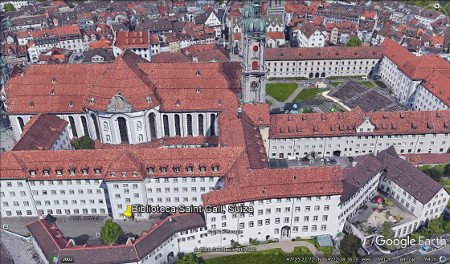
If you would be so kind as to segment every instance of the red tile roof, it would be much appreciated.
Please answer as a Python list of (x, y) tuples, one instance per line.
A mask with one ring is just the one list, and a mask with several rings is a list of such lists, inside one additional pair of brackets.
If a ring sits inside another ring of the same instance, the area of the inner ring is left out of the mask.
[(49, 150), (67, 126), (68, 122), (62, 119), (55, 115), (47, 114), (42, 115), (40, 114), (31, 119), (24, 127), (21, 137), (12, 150), (12, 151), (33, 150)]
[(444, 164), (450, 164), (450, 153), (445, 153), (441, 154), (435, 153), (426, 153), (422, 154), (407, 154), (402, 156), (408, 161), (414, 165), (425, 165)]
[(116, 46), (122, 49), (131, 48), (148, 48), (148, 32), (146, 31), (141, 31), (127, 32), (119, 31), (117, 33), (115, 46)]
[[(53, 65), (31, 65), (24, 76), (17, 76), (7, 82), (6, 87), (8, 94), (8, 113), (84, 113), (84, 108), (105, 111), (112, 96), (119, 93), (133, 106), (133, 110), (139, 110), (148, 109), (162, 103), (156, 98), (162, 97), (164, 103), (162, 109), (178, 111), (187, 110), (222, 110), (228, 105), (227, 100), (236, 100), (234, 93), (240, 90), (240, 70), (239, 63), (232, 62), (216, 63), (146, 63), (138, 56), (130, 52), (125, 52), (113, 62), (108, 64), (75, 64)], [(151, 102), (147, 102), (146, 97), (151, 97)]]
[[(374, 112), (364, 113), (360, 108), (356, 108), (349, 112), (335, 113), (286, 114), (271, 115), (270, 118), (270, 138), (277, 138), (308, 137), (325, 137), (355, 135), (359, 134), (364, 135), (384, 135), (407, 134), (444, 133), (450, 133), (450, 110), (434, 111), (410, 111), (388, 112)], [(374, 131), (361, 133), (357, 131), (357, 127), (362, 124), (366, 116), (375, 127)]]
[(336, 46), (334, 47), (318, 47), (304, 48), (306, 47), (296, 48), (292, 47), (288, 48), (267, 48), (265, 51), (265, 57), (266, 61), (285, 60), (317, 60), (324, 59), (322, 60), (339, 59), (357, 59), (361, 58), (370, 59), (380, 59), (382, 56), (382, 48), (377, 46), (369, 47), (340, 47)]
[(285, 37), (284, 32), (280, 32), (270, 31), (272, 32), (267, 32), (267, 34), (270, 39), (275, 39), (273, 40), (279, 39), (283, 39), (284, 41)]
[[(211, 147), (209, 148), (127, 148), (84, 150), (63, 150), (43, 151), (31, 150), (4, 152), (0, 153), (1, 162), (0, 167), (0, 178), (39, 180), (48, 179), (104, 179), (117, 181), (124, 180), (141, 180), (148, 177), (183, 177), (194, 175), (198, 177), (223, 176), (227, 173), (245, 149), (241, 147)], [(75, 175), (68, 174), (70, 169), (75, 169)], [(84, 176), (81, 169), (88, 169), (88, 173)], [(187, 171), (188, 166), (192, 166), (192, 172)], [(167, 172), (161, 171), (162, 166), (166, 168)], [(100, 173), (96, 174), (95, 169), (101, 169)], [(175, 166), (179, 168), (179, 172), (174, 171)], [(44, 175), (44, 170), (48, 170), (48, 175)], [(35, 171), (35, 175), (31, 175), (29, 171)], [(148, 168), (153, 168), (152, 172), (148, 172)], [(205, 171), (200, 171), (203, 166)], [(56, 171), (61, 170), (61, 175)], [(218, 170), (213, 169), (216, 165)]]
[(220, 205), (267, 199), (318, 196), (338, 195), (342, 194), (343, 190), (342, 180), (343, 176), (341, 168), (337, 166), (325, 166), (321, 167), (304, 167), (284, 169), (258, 169), (248, 172), (245, 177), (240, 178), (239, 182), (233, 182), (221, 190), (213, 191), (202, 195), (202, 199), (205, 205)]
[(383, 55), (395, 63), (400, 71), (401, 71), (413, 80), (423, 80), (422, 85), (445, 104), (450, 107), (450, 79), (449, 81), (450, 73), (450, 64), (438, 56), (434, 55), (430, 55), (416, 56), (402, 47), (396, 42), (388, 38), (387, 38), (380, 44), (384, 49)]
[(261, 104), (246, 104), (242, 106), (243, 110), (244, 113), (249, 116), (250, 120), (257, 126), (269, 126), (270, 124), (269, 105), (264, 103), (259, 103)]

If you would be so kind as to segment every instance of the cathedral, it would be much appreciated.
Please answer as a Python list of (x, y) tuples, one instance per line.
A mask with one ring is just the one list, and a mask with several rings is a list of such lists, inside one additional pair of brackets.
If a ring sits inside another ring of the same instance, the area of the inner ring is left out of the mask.
[(126, 51), (110, 64), (97, 64), (31, 65), (25, 75), (11, 79), (5, 87), (7, 113), (17, 141), (26, 124), (34, 115), (46, 113), (55, 114), (69, 122), (69, 133), (71, 138), (87, 136), (107, 144), (136, 144), (155, 141), (164, 138), (196, 138), (198, 143), (203, 138), (220, 136), (221, 130), (219, 120), (231, 104), (265, 103), (265, 92), (266, 70), (264, 60), (264, 50), (266, 38), (264, 21), (261, 17), (261, 7), (257, 4), (245, 6), (243, 24), (244, 31), (242, 63), (234, 62), (212, 63), (150, 63), (131, 52)]

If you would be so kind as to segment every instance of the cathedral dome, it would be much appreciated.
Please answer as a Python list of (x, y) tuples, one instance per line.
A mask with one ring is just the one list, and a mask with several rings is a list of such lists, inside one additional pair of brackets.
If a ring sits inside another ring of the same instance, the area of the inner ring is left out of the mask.
[(255, 13), (255, 10), (253, 6), (248, 5), (244, 7), (242, 11), (242, 14), (245, 19), (253, 17)]
[(264, 33), (266, 30), (266, 24), (264, 20), (260, 18), (255, 18), (251, 19), (248, 19), (246, 22), (245, 27), (245, 31), (249, 33), (257, 32)]

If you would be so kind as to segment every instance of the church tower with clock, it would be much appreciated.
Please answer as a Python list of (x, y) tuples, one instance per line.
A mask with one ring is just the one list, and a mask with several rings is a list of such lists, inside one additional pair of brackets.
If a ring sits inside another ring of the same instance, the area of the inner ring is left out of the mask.
[(261, 17), (261, 7), (257, 1), (254, 1), (243, 8), (242, 12), (243, 18), (242, 22), (243, 36), (241, 40), (242, 42), (242, 62), (241, 66), (242, 70), (241, 80), (242, 98), (243, 103), (260, 103), (265, 102), (266, 69), (264, 59), (264, 50), (266, 39), (266, 23)]

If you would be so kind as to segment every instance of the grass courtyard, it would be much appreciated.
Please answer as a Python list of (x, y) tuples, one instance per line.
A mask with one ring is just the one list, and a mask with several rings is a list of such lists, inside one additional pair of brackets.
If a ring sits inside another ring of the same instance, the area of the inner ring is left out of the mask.
[(334, 81), (335, 82), (330, 82), (331, 86), (336, 87), (342, 82), (338, 82)]
[(295, 83), (268, 83), (266, 87), (266, 94), (271, 96), (271, 97), (280, 102), (284, 102), (297, 88), (297, 84)]
[(320, 90), (316, 88), (305, 88), (295, 97), (294, 101), (302, 101), (312, 99), (315, 97), (316, 97)]
[(227, 256), (204, 260), (206, 264), (241, 264), (239, 263), (248, 264), (285, 264), (297, 262), (302, 263), (318, 263), (314, 258), (314, 256), (307, 248), (303, 247), (296, 247), (293, 252), (286, 253), (280, 249), (273, 249), (269, 250), (246, 253)]
[(369, 88), (374, 88), (375, 86), (375, 85), (372, 81), (368, 80), (364, 81), (359, 81), (360, 84)]

